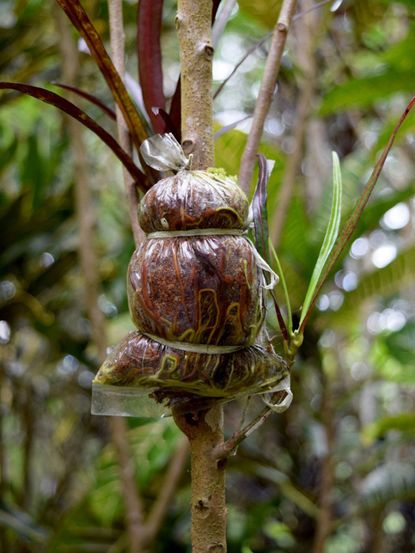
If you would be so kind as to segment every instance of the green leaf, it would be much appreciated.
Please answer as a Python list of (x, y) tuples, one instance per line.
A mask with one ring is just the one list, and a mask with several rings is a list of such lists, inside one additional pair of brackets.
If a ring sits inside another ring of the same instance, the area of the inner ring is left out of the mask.
[(362, 440), (365, 445), (370, 445), (374, 443), (376, 439), (382, 436), (391, 430), (397, 430), (409, 434), (413, 436), (415, 433), (415, 413), (401, 413), (399, 414), (382, 418), (371, 424), (364, 427), (362, 431)]
[(396, 332), (393, 332), (383, 337), (383, 343), (389, 355), (391, 356), (402, 365), (411, 367), (415, 367), (415, 353), (414, 349), (415, 337), (415, 322), (413, 321), (407, 324), (400, 330)]
[(33, 97), (56, 107), (82, 124), (97, 135), (116, 155), (136, 181), (138, 186), (145, 192), (144, 175), (136, 165), (130, 156), (108, 132), (84, 112), (75, 105), (64, 98), (48, 90), (43, 88), (22, 83), (0, 82), (0, 89), (6, 89), (15, 90)]
[(17, 508), (7, 505), (2, 501), (0, 501), (0, 527), (12, 529), (21, 539), (30, 542), (40, 543), (45, 541), (47, 537), (47, 531), (42, 527), (37, 525), (36, 523), (27, 512), (19, 510)]
[(371, 194), (377, 182), (387, 157), (394, 143), (397, 134), (402, 125), (415, 105), (415, 96), (413, 96), (403, 112), (390, 137), (388, 142), (374, 168), (358, 200), (356, 205), (342, 230), (338, 240), (329, 258), (326, 266), (318, 283), (315, 288), (315, 291), (310, 303), (310, 307), (303, 318), (302, 324), (300, 324), (300, 330), (303, 330), (320, 291), (328, 276), (341, 255), (346, 245), (356, 229), (363, 212), (367, 204)]
[(369, 508), (382, 507), (391, 501), (410, 499), (415, 498), (415, 471), (412, 464), (397, 461), (393, 461), (377, 467), (368, 475), (361, 485), (361, 497), (360, 504), (361, 508)]
[(283, 289), (287, 312), (287, 324), (289, 335), (293, 334), (292, 333), (292, 312), (289, 294), (288, 295), (288, 290), (284, 273), (277, 254), (273, 245), (271, 241), (269, 243), (273, 258), (275, 262), (277, 269), (277, 273), (281, 280), (281, 284)]
[(320, 108), (319, 113), (324, 116), (354, 107), (366, 107), (371, 106), (377, 101), (384, 101), (386, 98), (403, 91), (413, 92), (415, 85), (415, 75), (413, 71), (398, 71), (394, 69), (389, 69), (384, 74), (371, 76), (359, 79), (353, 79), (333, 89), (327, 93)]
[(342, 306), (337, 312), (327, 312), (319, 316), (319, 326), (326, 325), (341, 325), (343, 328), (349, 321), (356, 322), (356, 311), (362, 304), (367, 299), (380, 296), (389, 296), (413, 284), (415, 276), (415, 246), (403, 251), (389, 264), (385, 267), (365, 274), (361, 279), (356, 289), (344, 295), (344, 301)]
[(342, 181), (341, 177), (340, 164), (337, 154), (333, 151), (333, 194), (331, 212), (325, 236), (323, 242), (309, 285), (301, 312), (300, 324), (300, 328), (311, 306), (313, 296), (318, 284), (324, 267), (336, 241), (339, 230), (341, 214)]

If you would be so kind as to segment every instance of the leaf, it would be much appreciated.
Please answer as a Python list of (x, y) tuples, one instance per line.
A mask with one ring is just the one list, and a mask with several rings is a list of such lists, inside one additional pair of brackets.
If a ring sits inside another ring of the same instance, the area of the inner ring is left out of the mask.
[(1, 499), (0, 504), (0, 526), (1, 526), (11, 529), (21, 538), (28, 542), (40, 543), (44, 543), (48, 536), (47, 531), (42, 527), (37, 525), (28, 513), (6, 505)]
[(96, 29), (82, 6), (78, 0), (55, 0), (62, 8), (74, 26), (85, 40), (92, 56), (97, 64), (109, 87), (116, 103), (120, 109), (124, 117), (125, 122), (131, 134), (132, 141), (138, 152), (141, 144), (148, 136), (145, 122), (138, 112), (131, 99), (122, 80), (113, 63)]
[(404, 91), (412, 92), (415, 87), (415, 75), (413, 71), (408, 71), (402, 72), (391, 69), (380, 75), (376, 75), (348, 81), (342, 85), (335, 88), (328, 92), (325, 96), (319, 111), (320, 114), (325, 116), (354, 107), (366, 107), (371, 106), (377, 101), (383, 101), (394, 94)]
[(115, 112), (97, 97), (83, 90), (76, 87), (56, 82), (52, 82), (53, 85), (67, 90), (72, 92), (89, 101), (101, 109), (105, 113), (113, 120), (116, 121), (116, 116)]
[(395, 430), (408, 434), (412, 436), (415, 434), (415, 413), (404, 412), (392, 416), (384, 417), (364, 427), (362, 431), (362, 440), (365, 445), (370, 446), (379, 438), (385, 435), (388, 431)]
[(344, 327), (349, 322), (356, 322), (356, 310), (361, 306), (364, 301), (373, 297), (391, 295), (413, 284), (415, 276), (415, 248), (413, 246), (401, 252), (390, 264), (385, 267), (369, 272), (362, 276), (358, 286), (355, 290), (344, 294), (344, 301), (342, 306), (337, 312), (328, 312), (319, 315), (318, 326), (340, 325)]
[(256, 190), (255, 190), (251, 205), (253, 216), (254, 228), (255, 244), (258, 251), (268, 264), (270, 263), (269, 246), (268, 247), (269, 239), (267, 205), (267, 185), (269, 178), (266, 158), (262, 154), (258, 155), (259, 173)]
[[(253, 215), (255, 244), (256, 248), (265, 261), (270, 265), (268, 224), (267, 203), (267, 186), (269, 177), (267, 161), (264, 155), (258, 154), (259, 166), (259, 174), (256, 188), (251, 205)], [(281, 331), (285, 341), (289, 342), (289, 334), (275, 295), (271, 292), (278, 321)]]
[(406, 463), (397, 461), (393, 461), (377, 467), (366, 477), (361, 484), (361, 507), (372, 508), (378, 506), (382, 507), (391, 501), (402, 500), (415, 497), (415, 471), (413, 465)]
[[(273, 257), (277, 267), (277, 273), (280, 277), (286, 304), (287, 314), (287, 319), (288, 335), (291, 336), (292, 332), (292, 313), (291, 304), (285, 277), (284, 273), (277, 254), (273, 245), (271, 241), (269, 243)], [(273, 294), (274, 304), (278, 302), (276, 298)], [(278, 311), (277, 316), (278, 318)], [(281, 329), (281, 323), (280, 326)]]
[(410, 101), (398, 122), (393, 130), (388, 142), (383, 151), (370, 176), (354, 209), (341, 232), (340, 236), (329, 258), (326, 266), (310, 303), (309, 309), (303, 319), (300, 330), (303, 330), (322, 287), (325, 282), (347, 243), (351, 237), (357, 226), (375, 185), (383, 168), (383, 166), (395, 140), (398, 131), (415, 104), (415, 95)]
[(138, 3), (137, 14), (138, 18), (137, 27), (137, 43), (139, 79), (142, 91), (144, 103), (155, 133), (162, 133), (166, 132), (165, 124), (162, 118), (152, 110), (154, 108), (165, 109), (165, 98), (163, 90), (163, 79), (160, 37), (162, 18), (163, 0), (142, 0)]
[(321, 275), (328, 258), (333, 248), (338, 235), (340, 225), (341, 213), (342, 183), (339, 159), (336, 153), (333, 151), (333, 194), (331, 212), (327, 228), (320, 252), (312, 275), (301, 312), (300, 323), (300, 328), (308, 313), (311, 305), (313, 296), (318, 284)]
[(388, 354), (406, 368), (413, 367), (415, 368), (415, 352), (413, 346), (415, 342), (415, 321), (407, 324), (400, 330), (389, 334), (383, 337), (383, 342)]
[(181, 77), (179, 76), (175, 91), (172, 97), (170, 109), (169, 114), (170, 118), (173, 123), (176, 132), (174, 132), (175, 138), (181, 143)]
[(46, 89), (39, 87), (22, 83), (0, 82), (0, 89), (12, 89), (31, 96), (56, 107), (81, 123), (97, 135), (113, 152), (119, 159), (134, 179), (141, 190), (145, 192), (147, 188), (144, 175), (135, 164), (129, 155), (107, 131), (99, 125), (90, 117), (76, 106), (64, 98)]

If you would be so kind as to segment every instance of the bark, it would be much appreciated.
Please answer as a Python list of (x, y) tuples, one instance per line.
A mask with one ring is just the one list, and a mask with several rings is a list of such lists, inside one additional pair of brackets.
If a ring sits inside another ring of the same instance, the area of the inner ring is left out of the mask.
[[(213, 49), (211, 39), (211, 27), (212, 1), (179, 0), (176, 22), (179, 40), (181, 65), (181, 98), (183, 147), (187, 154), (193, 154), (192, 167), (196, 169), (204, 169), (214, 164), (214, 157), (212, 123), (212, 65)], [(213, 453), (216, 447), (224, 441), (223, 430), (223, 409), (218, 405), (207, 411), (201, 411), (182, 416), (175, 415), (176, 422), (189, 439), (191, 455), (192, 503), (192, 553), (226, 553), (226, 515), (224, 462), (214, 460)]]
[(203, 169), (214, 165), (214, 152), (212, 126), (213, 109), (212, 88), (212, 60), (214, 51), (211, 39), (211, 25), (212, 1), (179, 0), (176, 20), (176, 24), (180, 48), (181, 72), (181, 101), (182, 123), (182, 144), (186, 153), (193, 155), (192, 167)]
[(226, 553), (227, 549), (226, 540), (226, 509), (225, 486), (225, 461), (215, 458), (215, 452), (223, 441), (223, 411), (221, 406), (217, 405), (209, 411), (202, 411), (184, 416), (175, 416), (176, 423), (189, 439), (191, 455), (191, 496), (192, 528), (191, 532), (192, 540), (192, 553)]
[[(125, 66), (124, 45), (125, 41), (121, 0), (108, 0), (110, 31), (111, 51), (113, 62), (122, 79), (124, 80)], [(130, 222), (136, 246), (143, 240), (144, 235), (138, 223), (137, 212), (138, 202), (136, 186), (131, 176), (125, 168), (123, 168), (123, 176), (129, 213)], [(132, 152), (132, 146), (127, 126), (125, 122), (120, 108), (116, 105), (116, 115), (118, 139), (121, 147), (133, 157)]]

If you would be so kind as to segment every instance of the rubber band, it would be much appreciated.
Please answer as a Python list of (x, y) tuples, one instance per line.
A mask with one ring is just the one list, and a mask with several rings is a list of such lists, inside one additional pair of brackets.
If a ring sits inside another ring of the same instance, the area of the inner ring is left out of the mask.
[[(262, 396), (262, 400), (272, 411), (277, 413), (281, 413), (288, 409), (292, 402), (293, 398), (293, 394), (290, 387), (290, 375), (288, 374), (273, 388), (265, 393), (261, 392), (257, 394)], [(272, 396), (276, 393), (281, 391), (285, 391), (286, 395), (281, 401), (275, 402), (273, 401)]]
[(170, 230), (162, 231), (157, 231), (146, 234), (147, 239), (163, 239), (175, 237), (183, 237), (214, 236), (244, 236), (247, 234), (247, 230), (243, 229), (236, 229), (214, 228), (209, 229), (203, 228), (195, 229), (184, 230), (168, 231)]
[(168, 347), (188, 352), (195, 353), (207, 354), (211, 355), (233, 353), (245, 348), (249, 346), (245, 345), (227, 345), (201, 344), (167, 340), (152, 334), (143, 332), (140, 330), (141, 334), (145, 335), (152, 340)]
[(251, 240), (247, 236), (247, 229), (234, 229), (212, 228), (210, 229), (194, 229), (170, 231), (157, 231), (146, 234), (147, 239), (186, 238), (204, 236), (241, 236), (247, 239), (251, 246), (258, 266), (262, 271), (264, 273), (268, 273), (271, 278), (268, 284), (264, 281), (261, 285), (262, 288), (268, 290), (272, 290), (279, 281), (279, 277), (259, 253)]

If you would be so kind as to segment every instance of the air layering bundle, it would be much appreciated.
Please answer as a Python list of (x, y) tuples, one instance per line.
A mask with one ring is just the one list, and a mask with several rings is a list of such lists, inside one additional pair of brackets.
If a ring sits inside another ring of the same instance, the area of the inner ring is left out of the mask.
[[(246, 236), (249, 207), (247, 198), (235, 181), (220, 170), (192, 171), (184, 168), (189, 164), (179, 145), (169, 136), (157, 135), (145, 143), (142, 152), (147, 163), (158, 170), (179, 170), (176, 174), (159, 181), (144, 196), (139, 207), (139, 222), (147, 238), (134, 253), (130, 262), (127, 281), (130, 312), (137, 329), (115, 347), (100, 369), (94, 381), (95, 412), (140, 415), (140, 407), (134, 408), (134, 394), (143, 395), (143, 390), (157, 401), (184, 409), (207, 405), (214, 399), (227, 401), (239, 395), (266, 393), (289, 389), (288, 369), (285, 361), (273, 352), (272, 347), (260, 344), (259, 335), (264, 317), (264, 288), (268, 288), (263, 272), (271, 272), (272, 287), (278, 279), (262, 259)], [(111, 408), (111, 398), (124, 399), (122, 408)]]

